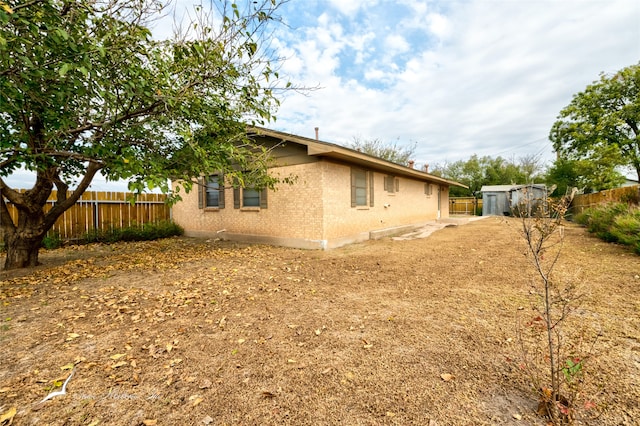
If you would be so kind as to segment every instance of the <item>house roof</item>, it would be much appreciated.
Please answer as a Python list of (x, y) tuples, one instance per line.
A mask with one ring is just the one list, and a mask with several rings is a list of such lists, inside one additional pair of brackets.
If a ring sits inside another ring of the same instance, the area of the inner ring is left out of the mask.
[(546, 189), (546, 185), (542, 184), (519, 184), (513, 185), (488, 185), (482, 186), (480, 192), (506, 192), (523, 188), (530, 188), (530, 187), (542, 189)]
[(420, 170), (401, 165), (373, 156), (348, 148), (335, 144), (318, 140), (273, 130), (259, 127), (249, 127), (248, 131), (250, 134), (267, 136), (303, 145), (307, 147), (307, 154), (311, 156), (326, 157), (345, 161), (351, 163), (384, 171), (391, 174), (408, 177), (425, 181), (428, 181), (466, 188), (468, 187), (460, 183), (439, 177)]

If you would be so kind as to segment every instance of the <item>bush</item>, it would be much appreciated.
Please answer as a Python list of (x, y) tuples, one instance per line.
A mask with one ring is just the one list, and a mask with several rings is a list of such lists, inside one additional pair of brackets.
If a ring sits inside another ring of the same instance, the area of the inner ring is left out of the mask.
[(636, 210), (620, 216), (615, 219), (610, 231), (611, 235), (616, 238), (617, 242), (637, 248), (640, 247), (640, 210)]
[(140, 226), (133, 226), (122, 228), (111, 228), (107, 230), (95, 230), (87, 233), (83, 239), (84, 242), (89, 243), (95, 242), (110, 243), (121, 241), (146, 241), (180, 235), (184, 233), (183, 228), (171, 221), (165, 221), (156, 223), (147, 223)]
[(588, 209), (574, 217), (576, 222), (586, 226), (589, 232), (594, 233), (600, 238), (609, 242), (615, 242), (618, 240), (610, 232), (614, 222), (617, 217), (626, 213), (629, 211), (629, 206), (624, 203), (613, 203)]
[(60, 247), (63, 245), (63, 241), (61, 238), (59, 233), (55, 231), (51, 232), (49, 232), (44, 238), (42, 241), (42, 246), (46, 249), (55, 249)]
[(578, 223), (586, 226), (588, 231), (595, 234), (604, 241), (619, 243), (633, 247), (635, 252), (640, 254), (640, 209), (636, 207), (632, 207), (624, 203), (614, 203), (610, 204), (588, 209), (573, 218)]

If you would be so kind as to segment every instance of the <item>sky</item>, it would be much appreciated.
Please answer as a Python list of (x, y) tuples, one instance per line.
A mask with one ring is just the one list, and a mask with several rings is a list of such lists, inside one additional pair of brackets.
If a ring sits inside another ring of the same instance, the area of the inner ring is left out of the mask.
[(292, 29), (276, 33), (273, 43), (286, 58), (281, 71), (295, 82), (323, 87), (305, 96), (293, 94), (285, 98), (272, 128), (314, 138), (314, 127), (319, 127), (320, 140), (347, 145), (355, 138), (374, 139), (410, 146), (416, 143), (416, 163), (435, 165), (467, 159), (472, 155), (513, 158), (536, 154), (543, 161), (553, 161), (554, 155), (548, 134), (560, 110), (568, 104), (574, 95), (599, 78), (600, 72), (611, 73), (640, 61), (640, 1), (634, 0), (305, 0), (293, 0), (282, 8), (281, 15)]
[[(270, 46), (283, 60), (279, 73), (298, 86), (319, 87), (311, 92), (285, 94), (275, 122), (268, 124), (270, 128), (313, 138), (317, 126), (321, 140), (346, 146), (356, 138), (363, 140), (377, 139), (400, 146), (415, 146), (415, 161), (419, 167), (427, 163), (431, 167), (469, 158), (473, 154), (511, 159), (534, 155), (549, 163), (555, 156), (547, 135), (560, 110), (570, 103), (573, 95), (583, 90), (603, 73), (609, 74), (640, 61), (640, 0), (291, 0), (280, 8), (278, 13), (286, 25), (278, 26), (270, 38)], [(90, 190), (126, 190), (126, 184), (106, 182), (99, 176)], [(178, 8), (189, 9), (191, 0), (178, 0)]]

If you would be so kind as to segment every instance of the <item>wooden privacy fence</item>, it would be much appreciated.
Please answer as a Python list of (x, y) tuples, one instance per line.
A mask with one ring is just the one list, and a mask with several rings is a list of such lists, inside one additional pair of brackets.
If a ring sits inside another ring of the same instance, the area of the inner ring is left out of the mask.
[(451, 197), (449, 200), (449, 214), (456, 215), (477, 215), (477, 208), (482, 209), (482, 199), (478, 199), (474, 197)]
[[(75, 205), (66, 211), (56, 222), (54, 226), (49, 232), (58, 233), (62, 239), (72, 239), (79, 238), (94, 230), (107, 230), (111, 228), (120, 228), (167, 220), (171, 218), (170, 207), (165, 203), (166, 195), (162, 194), (141, 194), (137, 196), (134, 205), (128, 201), (134, 194), (122, 192), (94, 192), (86, 191)], [(16, 223), (18, 213), (16, 207), (10, 203), (6, 203), (14, 223)], [(54, 205), (57, 195), (56, 191), (53, 191), (45, 207), (46, 212)]]
[(633, 202), (638, 203), (640, 200), (640, 185), (617, 188), (589, 194), (581, 194), (575, 196), (571, 205), (571, 213), (576, 214), (582, 213), (586, 209), (605, 203), (618, 202)]

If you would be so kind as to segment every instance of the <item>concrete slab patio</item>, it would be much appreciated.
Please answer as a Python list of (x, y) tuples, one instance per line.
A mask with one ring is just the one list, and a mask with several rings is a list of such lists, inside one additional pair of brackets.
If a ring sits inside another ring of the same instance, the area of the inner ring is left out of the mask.
[(451, 217), (430, 222), (405, 234), (393, 237), (392, 240), (409, 240), (422, 238), (426, 238), (434, 232), (443, 228), (453, 226), (458, 226), (467, 224), (471, 222), (483, 219), (489, 216), (465, 216), (463, 217)]

